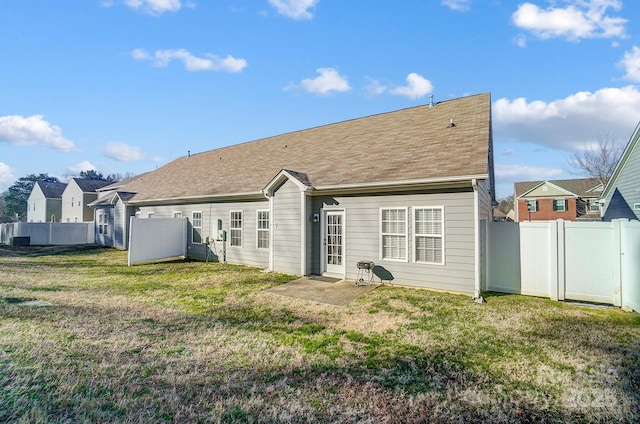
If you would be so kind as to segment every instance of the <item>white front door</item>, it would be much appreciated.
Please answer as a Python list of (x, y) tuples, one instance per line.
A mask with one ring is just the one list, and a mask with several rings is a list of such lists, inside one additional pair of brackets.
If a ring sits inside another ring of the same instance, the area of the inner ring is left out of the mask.
[(344, 211), (326, 211), (325, 215), (324, 232), (324, 257), (323, 261), (325, 266), (325, 272), (331, 274), (336, 274), (344, 277), (345, 272), (344, 249), (345, 245), (344, 228)]

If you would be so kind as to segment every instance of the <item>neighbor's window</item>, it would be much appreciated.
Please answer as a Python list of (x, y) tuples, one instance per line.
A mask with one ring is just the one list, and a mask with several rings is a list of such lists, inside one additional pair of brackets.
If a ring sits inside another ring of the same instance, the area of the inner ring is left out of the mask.
[(147, 214), (147, 218), (151, 218), (155, 217), (155, 213), (153, 212), (148, 212)]
[(600, 205), (598, 199), (590, 199), (589, 202), (589, 210), (593, 212), (597, 212), (600, 211)]
[(230, 211), (230, 246), (242, 247), (242, 211)]
[(173, 214), (173, 218), (182, 218), (183, 216), (181, 211), (174, 211)]
[(537, 200), (528, 200), (527, 203), (527, 207), (528, 211), (532, 212), (536, 212), (538, 209)]
[(71, 200), (71, 205), (73, 208), (74, 204), (74, 198), (72, 195)]
[(442, 207), (433, 207), (429, 208), (414, 208), (415, 261), (420, 262), (444, 264), (444, 245), (443, 241), (444, 231), (444, 215)]
[(202, 212), (192, 212), (192, 243), (202, 243)]
[(634, 203), (634, 209), (635, 211), (639, 211), (640, 209), (640, 203)]
[(257, 248), (262, 249), (268, 249), (269, 247), (270, 226), (269, 217), (269, 211), (263, 210), (258, 210), (257, 213)]
[(567, 200), (565, 199), (554, 199), (553, 204), (553, 210), (556, 211), (565, 211), (568, 209), (567, 206)]
[(390, 208), (388, 209), (381, 209), (380, 213), (381, 227), (381, 259), (407, 261), (407, 208)]

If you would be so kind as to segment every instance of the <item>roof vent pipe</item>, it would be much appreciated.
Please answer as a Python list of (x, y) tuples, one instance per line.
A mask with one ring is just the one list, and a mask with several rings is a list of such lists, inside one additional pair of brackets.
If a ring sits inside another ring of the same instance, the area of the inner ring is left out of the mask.
[(429, 108), (433, 108), (434, 106), (433, 98), (434, 98), (433, 94), (432, 93), (429, 97)]
[(190, 150), (188, 150), (188, 152), (187, 157), (190, 158), (191, 154), (190, 155)]

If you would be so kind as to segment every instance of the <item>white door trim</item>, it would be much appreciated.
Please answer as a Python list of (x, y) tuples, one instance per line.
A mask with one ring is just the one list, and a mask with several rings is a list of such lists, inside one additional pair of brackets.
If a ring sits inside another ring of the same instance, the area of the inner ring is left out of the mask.
[[(321, 216), (321, 247), (320, 251), (322, 252), (321, 263), (322, 275), (334, 276), (344, 278), (346, 274), (346, 211), (343, 209), (323, 209)], [(338, 255), (339, 265), (328, 263), (328, 236), (327, 232), (328, 226), (328, 215), (341, 216), (340, 225), (339, 223), (341, 232), (339, 240), (340, 240), (340, 250)]]

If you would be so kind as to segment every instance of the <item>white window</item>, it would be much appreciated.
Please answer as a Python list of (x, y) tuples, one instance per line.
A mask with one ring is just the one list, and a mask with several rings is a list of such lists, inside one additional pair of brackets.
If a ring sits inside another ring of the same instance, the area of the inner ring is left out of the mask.
[(600, 211), (600, 205), (598, 199), (590, 199), (589, 202), (589, 210), (593, 212), (597, 212)]
[(380, 210), (381, 244), (381, 259), (407, 261), (407, 233), (408, 229), (407, 222), (407, 208), (385, 208)]
[(634, 211), (640, 211), (640, 203), (634, 203)]
[(242, 247), (242, 211), (230, 211), (230, 246)]
[(565, 199), (554, 199), (553, 204), (553, 210), (556, 211), (566, 211), (568, 208), (567, 200)]
[(265, 210), (258, 210), (257, 213), (257, 248), (262, 249), (269, 249), (270, 228), (269, 215), (269, 211)]
[(151, 218), (155, 217), (155, 213), (153, 212), (148, 212), (147, 214), (147, 218)]
[(527, 208), (529, 212), (535, 212), (539, 209), (538, 208), (537, 200), (528, 200), (527, 203)]
[(173, 214), (173, 218), (181, 218), (183, 217), (182, 212), (183, 211), (174, 211)]
[(414, 209), (415, 261), (429, 263), (444, 264), (444, 216), (443, 207), (422, 207)]
[(198, 244), (202, 242), (202, 212), (198, 211), (192, 213), (192, 243)]
[(98, 232), (99, 234), (108, 235), (108, 225), (109, 217), (108, 212), (104, 211), (106, 212), (100, 212), (98, 215)]
[(72, 195), (71, 200), (71, 205), (73, 208), (74, 204), (74, 198)]

